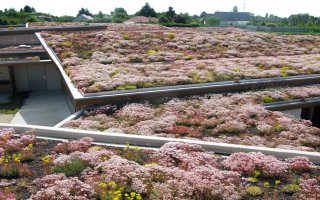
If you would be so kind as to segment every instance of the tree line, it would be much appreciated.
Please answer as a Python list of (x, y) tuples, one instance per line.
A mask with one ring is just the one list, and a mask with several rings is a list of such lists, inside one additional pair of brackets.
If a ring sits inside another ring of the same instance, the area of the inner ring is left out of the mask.
[[(177, 14), (171, 5), (166, 12), (157, 13), (150, 5), (149, 3), (146, 3), (141, 9), (134, 14), (134, 16), (141, 16), (158, 18), (160, 23), (165, 24), (171, 24), (169, 23), (176, 24), (200, 24), (201, 22), (199, 18), (199, 16), (195, 15), (191, 16), (187, 13), (183, 13)], [(131, 17), (124, 8), (116, 8), (109, 14), (104, 14), (100, 11), (97, 15), (91, 13), (88, 9), (82, 8), (78, 12), (77, 16), (83, 14), (94, 17), (94, 18), (99, 19), (108, 19), (108, 22), (120, 23), (123, 22)], [(99, 20), (102, 21), (104, 20)]]
[[(94, 15), (88, 8), (81, 8), (78, 13), (77, 16), (83, 14), (94, 17), (93, 22), (106, 22), (121, 23), (134, 16), (138, 16), (153, 17), (158, 19), (160, 24), (163, 24), (169, 26), (203, 26), (205, 21), (207, 26), (217, 26), (220, 24), (220, 20), (214, 16), (208, 17), (206, 12), (203, 12), (199, 15), (190, 15), (187, 13), (177, 13), (171, 5), (166, 12), (157, 12), (151, 7), (149, 3), (146, 3), (141, 9), (136, 12), (133, 16), (128, 14), (124, 8), (116, 8), (108, 14), (101, 11)], [(76, 16), (68, 16), (67, 15), (59, 17), (53, 16), (49, 14), (36, 12), (36, 9), (27, 5), (18, 11), (12, 8), (10, 9), (0, 10), (0, 25), (15, 24), (21, 24), (26, 22), (45, 21), (72, 22)], [(251, 15), (251, 20), (248, 25), (269, 26), (277, 26), (281, 27), (285, 26), (298, 27), (307, 27), (317, 29), (320, 31), (320, 17), (312, 16), (308, 14), (295, 14), (282, 18), (268, 13), (264, 16), (257, 16)], [(238, 12), (236, 5), (231, 12)]]

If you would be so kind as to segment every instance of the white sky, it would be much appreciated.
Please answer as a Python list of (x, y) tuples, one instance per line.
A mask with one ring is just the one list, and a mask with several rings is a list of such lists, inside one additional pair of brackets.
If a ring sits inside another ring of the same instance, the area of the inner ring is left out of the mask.
[(192, 15), (195, 14), (199, 15), (203, 11), (209, 13), (213, 13), (216, 11), (232, 11), (233, 6), (237, 5), (239, 11), (243, 11), (243, 5), (245, 1), (246, 7), (245, 11), (264, 16), (266, 13), (273, 14), (282, 17), (287, 17), (291, 14), (306, 13), (316, 16), (320, 16), (320, 0), (0, 0), (0, 9), (11, 8), (19, 9), (27, 5), (33, 6), (37, 11), (59, 16), (64, 15), (68, 15), (75, 16), (81, 7), (88, 8), (93, 13), (98, 13), (100, 10), (104, 13), (109, 13), (116, 7), (122, 7), (126, 9), (129, 14), (133, 14), (137, 11), (147, 2), (158, 12), (166, 11), (169, 6), (173, 7), (177, 13), (183, 12), (187, 12)]

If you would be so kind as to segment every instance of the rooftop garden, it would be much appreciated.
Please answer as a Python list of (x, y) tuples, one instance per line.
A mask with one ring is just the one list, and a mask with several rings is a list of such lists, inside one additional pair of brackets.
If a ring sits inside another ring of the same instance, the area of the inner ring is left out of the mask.
[[(156, 31), (138, 32), (123, 24), (127, 27), (126, 31), (106, 31), (74, 33), (42, 33), (47, 43), (51, 46), (62, 62), (66, 72), (78, 89), (84, 93), (94, 93), (106, 91), (125, 90), (163, 86), (213, 82), (217, 81), (245, 79), (290, 76), (304, 74), (319, 73), (320, 45), (320, 37), (314, 36), (286, 36), (271, 34), (239, 31), (231, 32), (206, 32), (193, 30), (175, 31)], [(144, 25), (152, 30), (154, 28)]]
[[(257, 152), (236, 152), (229, 155), (208, 151), (191, 141), (202, 141), (274, 148), (284, 156), (285, 149), (297, 150), (319, 163), (315, 157), (320, 151), (320, 129), (312, 125), (311, 121), (297, 118), (281, 112), (267, 110), (264, 104), (295, 100), (309, 102), (308, 98), (320, 97), (320, 85), (269, 88), (262, 90), (253, 90), (248, 92), (194, 95), (177, 98), (167, 97), (157, 99), (86, 107), (81, 116), (66, 123), (62, 126), (78, 136), (78, 140), (51, 140), (37, 138), (35, 129), (21, 133), (11, 128), (0, 128), (0, 200), (28, 199), (39, 200), (200, 200), (320, 200), (320, 166), (310, 162), (309, 158), (300, 156), (283, 159)], [(72, 21), (75, 17), (69, 16), (56, 17), (35, 12), (34, 8), (26, 5), (19, 13), (13, 9), (0, 11), (0, 24), (14, 24), (30, 21), (29, 28), (39, 28), (102, 25), (106, 25), (104, 31), (42, 32), (41, 35), (61, 61), (63, 68), (77, 89), (84, 94), (158, 87), (231, 81), (238, 84), (242, 80), (320, 74), (320, 36), (300, 35), (284, 35), (245, 31), (237, 28), (197, 27), (186, 28), (180, 27), (169, 28), (155, 24), (129, 24), (70, 22), (38, 22), (44, 20)], [(190, 143), (169, 142), (158, 148), (134, 147), (128, 143), (115, 146), (95, 144), (93, 138), (80, 136), (79, 130), (93, 130), (97, 137), (125, 134), (187, 139)], [(185, 26), (192, 25), (189, 14), (176, 14), (172, 7), (159, 15), (147, 4), (135, 15), (142, 15), (146, 7), (153, 11), (161, 24)], [(88, 14), (102, 21), (122, 22), (130, 17), (123, 8), (117, 8), (107, 16), (100, 11), (96, 16), (82, 7), (78, 14)], [(21, 106), (26, 95), (22, 94), (21, 99), (12, 99), (12, 102), (0, 104), (0, 113), (15, 114)], [(71, 95), (76, 110), (97, 96), (96, 102), (102, 99), (99, 95), (81, 98)], [(0, 51), (20, 51), (20, 47), (3, 47)], [(41, 60), (38, 55), (17, 60)], [(2, 58), (0, 62), (14, 61), (18, 58)], [(205, 21), (205, 12), (199, 19), (197, 26)], [(25, 27), (5, 27), (0, 30), (20, 29)], [(28, 51), (42, 49), (38, 46), (28, 47)], [(53, 127), (61, 132), (67, 130)], [(177, 20), (186, 22), (178, 24)], [(196, 21), (198, 17), (191, 17)]]
[(124, 148), (97, 146), (93, 145), (91, 137), (61, 143), (57, 141), (42, 140), (35, 137), (33, 131), (29, 131), (17, 137), (12, 136), (15, 132), (11, 129), (0, 129), (0, 199), (32, 199), (36, 200), (57, 199), (123, 199), (130, 200), (153, 199), (224, 199), (228, 200), (247, 199), (318, 199), (320, 190), (318, 177), (319, 172), (319, 166), (314, 165), (305, 157), (294, 157), (283, 160), (257, 152), (245, 153), (235, 153), (228, 156), (222, 156), (206, 151), (201, 147), (197, 145), (178, 143), (167, 143), (158, 150), (149, 150), (132, 147), (128, 145)]
[(69, 128), (131, 134), (194, 139), (207, 141), (262, 146), (301, 150), (312, 151), (320, 151), (320, 129), (311, 126), (310, 121), (296, 119), (289, 115), (280, 112), (268, 111), (260, 103), (268, 103), (294, 99), (304, 99), (310, 97), (320, 96), (319, 85), (314, 86), (289, 88), (272, 89), (261, 91), (257, 91), (235, 94), (212, 94), (182, 98), (176, 98), (172, 99), (166, 98), (152, 102), (130, 103), (123, 105), (107, 105), (95, 108), (89, 108), (80, 118), (67, 122), (64, 127)]

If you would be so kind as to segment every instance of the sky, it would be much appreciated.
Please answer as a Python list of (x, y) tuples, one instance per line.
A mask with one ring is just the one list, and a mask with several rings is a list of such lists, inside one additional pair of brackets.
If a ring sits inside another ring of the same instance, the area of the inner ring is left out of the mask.
[(305, 13), (320, 17), (320, 0), (0, 0), (0, 10), (4, 10), (6, 8), (12, 8), (19, 9), (27, 4), (33, 7), (38, 11), (48, 13), (58, 16), (67, 15), (75, 16), (81, 7), (87, 8), (94, 14), (100, 11), (108, 14), (116, 7), (123, 7), (129, 14), (133, 14), (136, 12), (147, 2), (158, 12), (166, 11), (171, 5), (177, 13), (183, 12), (183, 13), (187, 12), (192, 15), (196, 14), (199, 15), (203, 11), (209, 13), (213, 13), (216, 11), (231, 11), (234, 6), (238, 6), (238, 11), (245, 11), (253, 13), (257, 15), (265, 16), (266, 13), (276, 15), (280, 17), (287, 17), (292, 14)]

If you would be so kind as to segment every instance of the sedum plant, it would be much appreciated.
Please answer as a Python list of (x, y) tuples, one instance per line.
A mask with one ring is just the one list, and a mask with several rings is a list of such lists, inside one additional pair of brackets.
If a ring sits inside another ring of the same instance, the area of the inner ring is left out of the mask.
[(246, 189), (246, 193), (251, 196), (259, 196), (263, 194), (263, 191), (260, 187), (256, 186), (251, 186)]
[(56, 165), (52, 168), (52, 171), (55, 173), (63, 173), (68, 177), (76, 176), (80, 175), (81, 172), (88, 167), (90, 167), (90, 164), (78, 158), (72, 158), (74, 159), (70, 160), (69, 161), (62, 164)]
[(289, 194), (293, 194), (299, 192), (301, 188), (300, 187), (299, 185), (295, 184), (286, 184), (288, 185), (284, 185), (282, 188), (282, 191)]

